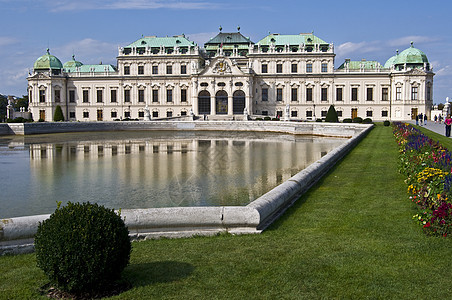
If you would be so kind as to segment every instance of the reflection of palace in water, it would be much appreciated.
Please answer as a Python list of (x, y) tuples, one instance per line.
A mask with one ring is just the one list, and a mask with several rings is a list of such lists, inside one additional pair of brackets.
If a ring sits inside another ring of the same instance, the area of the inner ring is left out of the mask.
[[(61, 184), (61, 176), (70, 176), (63, 184), (77, 186), (77, 190), (87, 190), (83, 185), (93, 183), (106, 189), (122, 189), (125, 185), (130, 191), (125, 193), (132, 198), (136, 197), (136, 203), (119, 206), (124, 208), (145, 207), (219, 205), (244, 205), (257, 198), (277, 185), (288, 179), (338, 145), (342, 140), (309, 139), (305, 142), (290, 140), (265, 140), (247, 137), (243, 138), (213, 138), (195, 137), (188, 139), (140, 139), (67, 142), (63, 143), (30, 144), (30, 165), (33, 176), (50, 187)], [(111, 197), (115, 197), (113, 192), (109, 191)], [(153, 203), (142, 203), (149, 200)]]

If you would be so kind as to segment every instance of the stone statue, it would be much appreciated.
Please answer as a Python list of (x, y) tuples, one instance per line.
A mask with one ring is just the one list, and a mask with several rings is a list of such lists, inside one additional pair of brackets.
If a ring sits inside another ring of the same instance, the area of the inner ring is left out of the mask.
[(146, 121), (150, 121), (151, 119), (150, 111), (148, 106), (146, 105), (145, 109), (143, 110), (145, 110), (144, 119)]
[(285, 112), (284, 121), (289, 121), (290, 106), (288, 103), (285, 108)]
[(245, 122), (246, 121), (248, 120), (248, 111), (246, 107), (245, 106), (243, 113)]

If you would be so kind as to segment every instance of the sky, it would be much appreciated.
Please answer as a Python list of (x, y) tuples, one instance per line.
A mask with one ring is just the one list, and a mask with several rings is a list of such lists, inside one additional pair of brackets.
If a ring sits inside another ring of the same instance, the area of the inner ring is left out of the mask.
[(224, 32), (236, 32), (239, 25), (240, 32), (256, 43), (270, 33), (293, 34), (313, 32), (317, 36), (327, 42), (334, 43), (336, 69), (348, 58), (355, 60), (376, 60), (383, 64), (399, 50), (400, 52), (409, 47), (411, 42), (426, 54), (435, 74), (433, 96), (435, 104), (444, 103), (446, 97), (452, 98), (452, 25), (451, 20), (452, 0), (402, 0), (396, 1), (334, 0), (310, 1), (298, 0), (234, 0), (230, 1), (196, 0), (180, 1), (164, 0), (0, 0), (1, 23), (0, 28), (0, 94), (20, 96), (27, 94), (27, 77), (36, 59), (45, 53), (47, 48), (64, 63), (71, 60), (72, 55), (85, 64), (115, 64), (119, 46), (126, 46), (144, 36), (170, 36), (182, 34), (201, 46), (218, 33), (220, 25)]

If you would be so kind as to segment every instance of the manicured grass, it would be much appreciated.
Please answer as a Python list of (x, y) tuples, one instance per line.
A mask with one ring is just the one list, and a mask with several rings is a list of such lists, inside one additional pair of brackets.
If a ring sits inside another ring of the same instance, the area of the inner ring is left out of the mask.
[[(392, 128), (380, 126), (375, 128), (357, 147), (326, 176), (306, 194), (279, 220), (261, 235), (201, 237), (175, 240), (165, 239), (134, 243), (130, 266), (125, 269), (124, 277), (133, 283), (134, 288), (110, 299), (316, 299), (322, 298), (351, 299), (432, 299), (449, 298), (452, 291), (452, 239), (426, 237), (417, 224), (410, 220), (416, 208), (407, 198), (406, 187), (397, 169), (397, 148), (392, 135)], [(35, 258), (33, 254), (10, 257), (0, 257), (0, 298), (9, 299), (39, 298), (38, 288), (46, 283), (45, 277), (35, 265)]]

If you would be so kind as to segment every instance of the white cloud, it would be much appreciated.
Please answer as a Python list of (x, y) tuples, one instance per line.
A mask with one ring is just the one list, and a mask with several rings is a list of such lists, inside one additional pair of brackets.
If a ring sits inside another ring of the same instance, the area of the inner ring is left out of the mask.
[(50, 7), (52, 12), (56, 12), (76, 10), (112, 10), (135, 9), (162, 9), (167, 8), (167, 9), (190, 10), (204, 10), (217, 9), (224, 6), (221, 4), (215, 4), (204, 1), (196, 1), (154, 0), (121, 0), (123, 1), (113, 0), (77, 1), (62, 0), (57, 2), (53, 1), (48, 1), (47, 4)]
[(0, 47), (2, 47), (17, 43), (18, 42), (17, 39), (5, 36), (4, 37), (0, 36)]
[(71, 59), (73, 53), (76, 57), (76, 59), (86, 64), (98, 64), (101, 60), (104, 63), (111, 63), (116, 64), (115, 59), (118, 53), (118, 45), (102, 41), (96, 40), (90, 38), (86, 38), (81, 40), (76, 41), (72, 41), (64, 45), (57, 47), (52, 50), (52, 54), (58, 57), (63, 63)]
[(417, 42), (418, 43), (429, 43), (434, 42), (440, 40), (440, 39), (436, 37), (424, 36), (410, 35), (412, 36), (407, 36), (387, 41), (387, 46), (394, 47), (401, 47), (405, 49), (409, 47), (411, 42), (413, 42), (415, 46)]
[(335, 48), (336, 52), (335, 50), (337, 56), (343, 57), (351, 53), (356, 54), (370, 53), (374, 52), (381, 51), (382, 48), (379, 41), (372, 41), (370, 42), (364, 41), (358, 43), (348, 42), (341, 44)]

